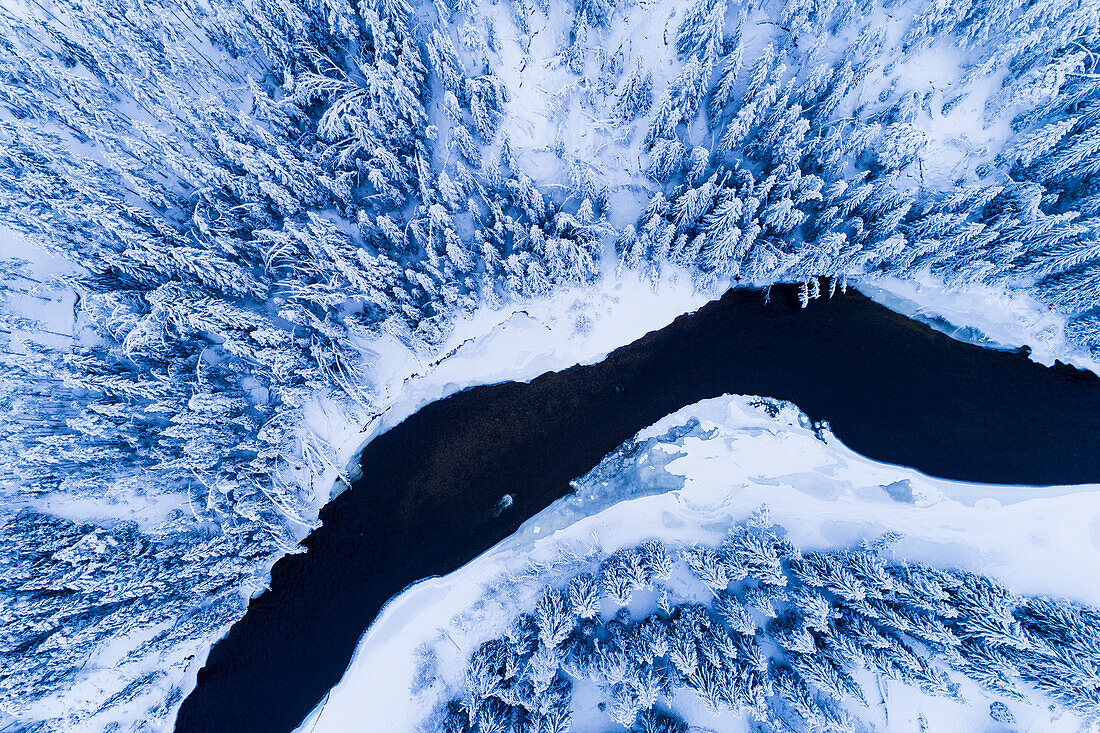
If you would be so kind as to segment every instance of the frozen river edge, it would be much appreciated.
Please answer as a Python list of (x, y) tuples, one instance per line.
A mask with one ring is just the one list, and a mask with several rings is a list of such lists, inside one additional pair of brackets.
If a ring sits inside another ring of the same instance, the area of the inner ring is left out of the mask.
[[(357, 640), (383, 602), (415, 579), (451, 570), (517, 529), (519, 523), (568, 491), (568, 483), (634, 433), (684, 405), (733, 391), (791, 399), (815, 419), (828, 418), (843, 441), (868, 455), (954, 478), (1048, 484), (1087, 480), (1100, 474), (1100, 456), (1080, 449), (1082, 439), (1096, 433), (1097, 377), (1066, 368), (1047, 369), (1018, 354), (985, 350), (950, 339), (851, 292), (799, 309), (795, 289), (776, 287), (768, 303), (760, 291), (736, 291), (592, 365), (544, 375), (526, 385), (510, 384), (464, 392), (428, 406), (413, 418), (372, 441), (364, 455), (364, 478), (322, 511), (323, 527), (306, 540), (308, 554), (285, 559), (273, 570), (273, 589), (253, 601), (249, 615), (216, 647), (193, 695), (184, 703), (178, 730), (215, 730), (231, 719), (273, 730), (293, 728), (343, 672)], [(496, 511), (505, 493), (514, 498), (511, 509)], [(420, 435), (413, 426), (432, 425), (429, 435)]]
[[(815, 430), (795, 406), (727, 395), (686, 407), (644, 430), (575, 483), (576, 493), (561, 499), (524, 523), (517, 532), (454, 573), (418, 582), (390, 601), (361, 639), (346, 675), (298, 729), (299, 733), (352, 730), (412, 731), (462, 685), (465, 657), (483, 641), (504, 632), (512, 616), (531, 607), (542, 583), (551, 582), (590, 554), (604, 555), (653, 538), (674, 546), (717, 543), (727, 528), (764, 504), (796, 545), (809, 549), (848, 547), (891, 531), (903, 534), (895, 555), (945, 568), (961, 568), (995, 578), (1016, 593), (1065, 597), (1094, 605), (1100, 603), (1100, 586), (1092, 570), (1100, 560), (1100, 485), (1025, 487), (945, 481), (859, 456), (830, 435)], [(986, 730), (985, 710), (894, 693), (891, 716), (924, 714), (935, 730)], [(1026, 721), (1049, 730), (1074, 730), (1074, 719)], [(739, 730), (732, 720), (706, 720), (716, 730)], [(426, 650), (431, 650), (431, 684), (424, 684)]]

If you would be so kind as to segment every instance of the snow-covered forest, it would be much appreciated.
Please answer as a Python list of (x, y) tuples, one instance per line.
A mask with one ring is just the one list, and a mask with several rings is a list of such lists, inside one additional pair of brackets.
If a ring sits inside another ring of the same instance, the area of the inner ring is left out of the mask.
[[(612, 2), (336, 0), (162, 0), (107, 2), (15, 0), (0, 9), (0, 224), (23, 251), (3, 263), (0, 308), (4, 336), (0, 503), (3, 507), (0, 710), (48, 730), (99, 729), (117, 719), (167, 727), (203, 647), (237, 617), (275, 559), (297, 547), (347, 460), (305, 420), (312, 409), (353, 427), (369, 425), (388, 405), (371, 380), (378, 342), (386, 338), (431, 364), (461, 319), (634, 270), (657, 282), (676, 276), (710, 292), (732, 283), (802, 282), (806, 300), (856, 277), (928, 275), (947, 285), (978, 282), (1032, 294), (1065, 319), (1067, 333), (1081, 349), (1100, 349), (1100, 190), (1089, 178), (1100, 169), (1100, 5), (1086, 2), (922, 2), (915, 0)], [(90, 508), (83, 517), (54, 515), (58, 496)], [(67, 319), (44, 318), (41, 300), (72, 303)], [(136, 522), (120, 509), (136, 502), (159, 508)], [(62, 264), (44, 278), (37, 266), (45, 257)]]
[(1100, 526), (1099, 486), (1027, 487), (952, 482), (861, 457), (787, 402), (729, 395), (685, 407), (642, 431), (574, 482), (575, 493), (532, 517), (511, 537), (450, 575), (417, 583), (392, 600), (362, 637), (343, 679), (301, 724), (300, 733), (341, 733), (368, 719), (375, 729), (401, 731), (538, 731), (663, 733), (838, 730), (985, 733), (1036, 730), (1065, 733), (1094, 729), (1099, 708), (1096, 640), (1100, 591), (1092, 569), (1100, 558), (1094, 527)]
[[(886, 706), (886, 682), (918, 688), (925, 694), (976, 703), (953, 677), (966, 677), (993, 700), (984, 702), (995, 722), (1016, 722), (1007, 702), (1032, 706), (1048, 700), (1078, 716), (1084, 726), (1100, 718), (1099, 650), (1100, 610), (1040, 597), (1019, 598), (986, 577), (890, 559), (891, 536), (850, 549), (802, 553), (762, 511), (732, 529), (719, 547), (696, 546), (676, 551), (655, 540), (610, 554), (599, 563), (598, 572), (575, 575), (562, 587), (545, 587), (531, 611), (516, 618), (506, 635), (482, 643), (470, 657), (464, 693), (437, 712), (437, 729), (450, 733), (527, 730), (566, 733), (572, 729), (574, 685), (595, 686), (603, 699), (598, 709), (621, 727), (642, 733), (686, 733), (689, 725), (667, 707), (679, 688), (690, 690), (712, 709), (753, 721), (758, 731), (858, 731), (865, 708)], [(709, 601), (677, 598), (666, 584), (677, 569), (709, 591)], [(657, 589), (657, 609), (639, 619), (628, 608), (635, 591)], [(618, 609), (610, 619), (600, 612)]]

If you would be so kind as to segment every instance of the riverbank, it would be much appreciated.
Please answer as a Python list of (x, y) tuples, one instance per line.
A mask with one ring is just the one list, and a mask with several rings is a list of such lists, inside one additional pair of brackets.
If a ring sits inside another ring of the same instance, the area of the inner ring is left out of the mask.
[[(849, 548), (891, 532), (900, 535), (887, 553), (891, 559), (966, 570), (993, 578), (1015, 594), (1062, 598), (1095, 606), (1100, 604), (1100, 544), (1093, 539), (1100, 522), (1100, 484), (1068, 487), (1020, 487), (945, 481), (860, 456), (829, 435), (822, 440), (793, 405), (730, 395), (690, 405), (648, 427), (574, 483), (576, 491), (533, 516), (517, 532), (452, 573), (415, 584), (387, 603), (358, 644), (349, 668), (296, 733), (344, 733), (355, 730), (403, 733), (435, 729), (430, 722), (450, 699), (467, 695), (465, 674), (471, 654), (483, 643), (506, 633), (517, 615), (534, 609), (543, 587), (561, 587), (578, 572), (598, 573), (600, 561), (612, 553), (656, 539), (672, 552), (694, 545), (718, 547), (728, 530), (765, 505), (789, 541), (804, 551)], [(989, 692), (957, 675), (966, 701), (933, 696), (899, 682), (885, 680), (886, 700), (848, 709), (875, 730), (916, 730), (923, 715), (931, 732), (990, 733), (990, 729)], [(716, 714), (699, 696), (683, 691), (663, 697), (661, 703), (701, 730), (716, 733), (751, 733), (753, 721), (728, 710)], [(1038, 694), (1009, 701), (1021, 730), (1067, 733), (1081, 731), (1081, 721)], [(660, 593), (710, 606), (714, 594), (679, 577), (634, 591), (629, 606), (631, 623), (657, 612)], [(572, 682), (572, 733), (601, 733), (610, 730), (608, 715), (597, 706), (609, 702), (606, 692), (564, 673)], [(600, 609), (605, 623), (619, 608), (606, 602)]]
[[(213, 650), (178, 718), (177, 731), (292, 730), (344, 672), (358, 639), (384, 602), (414, 580), (451, 571), (513, 532), (526, 519), (569, 491), (569, 482), (639, 430), (683, 406), (727, 393), (760, 394), (793, 401), (814, 419), (827, 419), (838, 437), (857, 453), (946, 478), (997, 483), (1066, 484), (1100, 480), (1097, 415), (1100, 404), (1100, 377), (1068, 367), (1043, 367), (1020, 353), (988, 350), (959, 342), (897, 314), (852, 291), (799, 308), (795, 288), (779, 286), (769, 292), (736, 291), (615, 352), (601, 363), (542, 375), (525, 384), (510, 383), (468, 390), (431, 404), (368, 444), (362, 456), (363, 477), (321, 511), (322, 526), (303, 541), (308, 553), (286, 557), (272, 569), (272, 588), (251, 602), (248, 613)], [(505, 493), (513, 498), (510, 508), (496, 511)]]

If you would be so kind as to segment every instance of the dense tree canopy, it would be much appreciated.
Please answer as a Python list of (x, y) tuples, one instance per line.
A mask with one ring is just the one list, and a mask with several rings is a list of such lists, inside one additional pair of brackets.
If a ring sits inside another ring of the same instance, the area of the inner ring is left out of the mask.
[[(268, 563), (290, 550), (317, 519), (314, 477), (337, 461), (331, 447), (303, 427), (303, 411), (318, 396), (339, 404), (349, 421), (364, 423), (384, 407), (369, 386), (369, 342), (383, 333), (426, 355), (442, 344), (455, 320), (479, 307), (532, 298), (599, 278), (609, 264), (660, 277), (677, 269), (704, 287), (730, 282), (802, 282), (806, 300), (854, 276), (931, 274), (948, 283), (978, 282), (1031, 292), (1069, 319), (1067, 333), (1084, 348), (1100, 349), (1100, 190), (1092, 180), (1100, 167), (1100, 6), (1095, 3), (834, 0), (772, 4), (719, 0), (674, 3), (661, 51), (624, 39), (628, 28), (665, 23), (666, 9), (580, 0), (572, 7), (512, 0), (500, 6), (468, 0), (318, 0), (65, 2), (0, 10), (0, 223), (71, 265), (67, 273), (42, 284), (22, 262), (5, 262), (0, 293), (6, 379), (0, 382), (0, 495), (9, 512), (3, 560), (29, 586), (12, 586), (7, 625), (15, 635), (0, 653), (4, 708), (33, 718), (54, 715), (34, 706), (71, 689), (90, 654), (122, 633), (112, 614), (141, 607), (127, 627), (147, 653), (186, 658), (186, 639), (207, 638), (243, 611), (244, 595), (228, 589), (260, 584)], [(93, 565), (107, 588), (119, 572), (144, 590), (133, 599), (45, 592), (68, 577), (68, 559), (19, 544), (61, 525), (41, 507), (56, 493), (110, 507), (135, 497), (176, 507), (155, 528), (63, 526), (74, 537), (100, 533), (144, 546), (138, 565)], [(75, 324), (66, 341), (37, 339), (50, 328), (15, 306), (17, 293), (75, 292)], [(65, 708), (70, 721), (103, 714), (156, 685), (140, 660), (116, 666), (127, 695)], [(534, 101), (511, 66), (569, 80)], [(218, 589), (200, 601), (183, 564), (217, 568)], [(540, 108), (547, 139), (527, 140), (531, 106)], [(538, 55), (540, 28), (554, 37), (549, 58)], [(184, 631), (161, 632), (170, 612)], [(84, 641), (67, 647), (50, 641), (75, 634)], [(578, 124), (600, 142), (581, 144)]]

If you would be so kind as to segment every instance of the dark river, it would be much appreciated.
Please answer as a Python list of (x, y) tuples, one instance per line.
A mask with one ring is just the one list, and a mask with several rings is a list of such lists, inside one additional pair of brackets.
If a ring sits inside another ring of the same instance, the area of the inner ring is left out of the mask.
[[(728, 393), (766, 395), (792, 401), (814, 419), (828, 419), (835, 434), (852, 449), (878, 460), (910, 466), (935, 476), (981, 482), (1039, 484), (1100, 482), (1100, 377), (1065, 366), (1049, 368), (1033, 363), (1022, 353), (989, 350), (958, 342), (876, 304), (853, 290), (799, 310), (793, 287), (775, 287), (767, 304), (761, 291), (736, 291), (613, 353), (601, 363), (544, 374), (531, 382), (473, 388), (429, 405), (370, 443), (362, 454), (363, 478), (321, 510), (323, 525), (304, 541), (309, 552), (284, 558), (273, 568), (271, 588), (250, 603), (247, 613), (213, 649), (192, 694), (183, 702), (176, 726), (178, 733), (285, 733), (294, 729), (345, 671), (358, 639), (388, 598), (418, 579), (452, 571), (516, 530), (523, 521), (569, 491), (569, 480), (587, 472), (606, 454), (641, 429), (687, 404)], [(494, 517), (494, 509), (504, 493), (512, 494), (514, 505)]]

